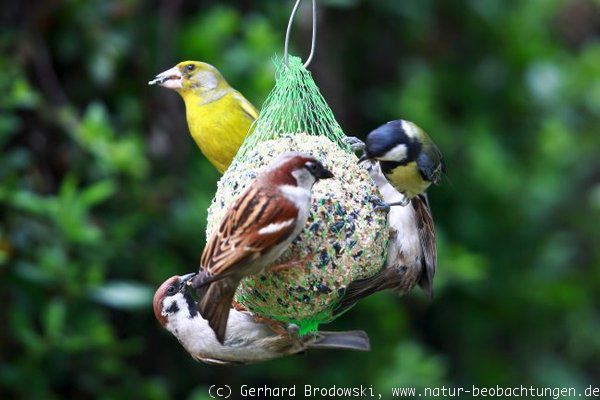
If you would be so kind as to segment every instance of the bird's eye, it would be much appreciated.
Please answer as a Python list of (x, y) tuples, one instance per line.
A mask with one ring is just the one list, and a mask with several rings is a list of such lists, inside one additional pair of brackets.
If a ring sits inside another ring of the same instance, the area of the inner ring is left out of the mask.
[(195, 68), (196, 67), (192, 64), (188, 64), (186, 67), (188, 71), (193, 71)]
[(305, 164), (305, 168), (310, 172), (315, 172), (317, 168), (316, 164), (312, 162), (308, 162)]
[(167, 293), (168, 295), (172, 295), (176, 293), (177, 290), (175, 286), (172, 285), (167, 288)]

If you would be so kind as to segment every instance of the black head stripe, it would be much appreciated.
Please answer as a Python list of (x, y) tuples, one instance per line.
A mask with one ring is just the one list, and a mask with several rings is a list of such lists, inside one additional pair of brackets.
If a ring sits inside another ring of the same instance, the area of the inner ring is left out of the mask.
[(183, 291), (183, 294), (187, 304), (189, 312), (189, 318), (192, 318), (196, 316), (198, 312), (197, 304), (196, 301), (190, 292), (191, 288), (188, 289)]

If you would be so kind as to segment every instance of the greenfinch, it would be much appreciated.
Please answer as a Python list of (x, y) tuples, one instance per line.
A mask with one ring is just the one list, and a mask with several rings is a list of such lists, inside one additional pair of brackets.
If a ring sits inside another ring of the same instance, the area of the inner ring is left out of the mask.
[(216, 169), (222, 174), (227, 169), (250, 130), (258, 115), (256, 108), (239, 92), (230, 86), (218, 70), (213, 66), (204, 62), (192, 61), (184, 61), (172, 68), (159, 74), (148, 84), (157, 85), (177, 91), (184, 101), (186, 110), (186, 118), (191, 135), (202, 152)]

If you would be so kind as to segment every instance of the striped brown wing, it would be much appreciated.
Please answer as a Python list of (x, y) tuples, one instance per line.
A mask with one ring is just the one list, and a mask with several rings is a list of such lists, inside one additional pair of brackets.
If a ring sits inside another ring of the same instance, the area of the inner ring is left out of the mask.
[(296, 206), (286, 198), (277, 192), (262, 190), (255, 184), (249, 187), (234, 203), (223, 218), (217, 231), (213, 233), (205, 248), (201, 258), (201, 269), (205, 270), (213, 277), (223, 277), (235, 273), (243, 274), (243, 267), (260, 257), (263, 253), (287, 239), (294, 230), (298, 214)]

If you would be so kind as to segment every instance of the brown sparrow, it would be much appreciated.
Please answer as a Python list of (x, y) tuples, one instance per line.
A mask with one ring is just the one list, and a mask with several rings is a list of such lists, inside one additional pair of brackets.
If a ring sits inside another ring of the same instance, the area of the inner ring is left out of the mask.
[(194, 359), (211, 364), (244, 364), (258, 362), (303, 352), (309, 349), (343, 349), (363, 351), (370, 350), (369, 339), (364, 331), (336, 332), (321, 332), (300, 336), (296, 325), (279, 323), (275, 321), (268, 323), (254, 317), (251, 313), (238, 307), (230, 309), (227, 324), (227, 332), (223, 341), (218, 341), (208, 323), (198, 311), (196, 302), (186, 281), (192, 278), (195, 274), (189, 274), (185, 276), (173, 276), (163, 283), (155, 293), (153, 303), (154, 313), (161, 325), (174, 335)]
[(289, 152), (281, 155), (268, 166), (233, 203), (208, 241), (201, 257), (200, 273), (189, 283), (198, 290), (199, 304), (199, 311), (213, 329), (219, 342), (224, 342), (227, 320), (235, 291), (241, 279), (246, 276), (263, 272), (275, 262), (305, 227), (311, 204), (311, 192), (313, 184), (320, 179), (326, 179), (334, 176), (318, 160), (309, 155), (293, 152)]
[[(390, 238), (388, 244), (386, 266), (374, 276), (352, 282), (347, 288), (335, 312), (336, 315), (345, 311), (361, 299), (381, 290), (392, 289), (400, 295), (407, 294), (417, 283), (431, 299), (433, 291), (433, 282), (436, 266), (436, 251), (434, 226), (426, 195), (421, 194), (414, 197), (403, 207), (390, 207), (388, 217), (390, 229)], [(405, 196), (393, 187), (383, 174), (378, 162), (365, 161), (365, 165), (376, 184), (385, 202), (389, 204), (403, 202)]]

